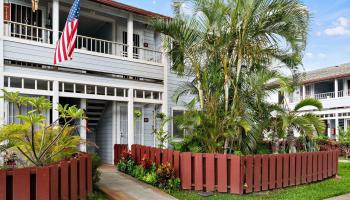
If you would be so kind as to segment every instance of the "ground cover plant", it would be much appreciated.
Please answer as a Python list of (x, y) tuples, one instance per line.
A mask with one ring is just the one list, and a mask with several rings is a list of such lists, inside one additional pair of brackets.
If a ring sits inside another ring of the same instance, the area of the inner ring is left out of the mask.
[(180, 179), (176, 177), (176, 173), (173, 167), (171, 167), (170, 163), (162, 164), (157, 166), (154, 162), (153, 164), (146, 155), (142, 159), (140, 165), (137, 165), (132, 156), (131, 152), (125, 150), (122, 154), (121, 159), (117, 165), (117, 169), (120, 171), (130, 175), (138, 179), (139, 180), (167, 191), (175, 191), (180, 189)]

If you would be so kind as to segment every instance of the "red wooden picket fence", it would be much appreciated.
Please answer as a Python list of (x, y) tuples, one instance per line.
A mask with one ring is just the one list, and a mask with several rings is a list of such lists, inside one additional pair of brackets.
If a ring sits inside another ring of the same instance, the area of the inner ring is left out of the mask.
[[(339, 151), (335, 150), (289, 154), (274, 154), (247, 156), (239, 156), (227, 154), (200, 153), (182, 152), (138, 145), (134, 143), (131, 150), (133, 157), (139, 165), (145, 154), (153, 162), (157, 164), (166, 163), (170, 163), (174, 168), (178, 176), (181, 180), (182, 189), (205, 191), (229, 192), (235, 194), (242, 194), (269, 190), (309, 183), (318, 181), (335, 176), (338, 171), (338, 161)], [(114, 148), (115, 152), (115, 164), (119, 161), (121, 152), (127, 150), (127, 146), (115, 144)]]
[(92, 161), (90, 156), (86, 154), (82, 154), (76, 158), (59, 162), (59, 163), (43, 167), (20, 168), (12, 169), (0, 170), (0, 200), (57, 200), (61, 199), (64, 200), (75, 200), (79, 199), (81, 200), (86, 199), (88, 195), (92, 193)]

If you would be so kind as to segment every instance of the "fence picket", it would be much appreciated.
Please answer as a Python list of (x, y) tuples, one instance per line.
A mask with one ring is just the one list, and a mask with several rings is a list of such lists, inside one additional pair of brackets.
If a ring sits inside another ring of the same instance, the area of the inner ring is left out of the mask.
[(86, 186), (87, 179), (86, 181), (86, 157), (81, 157), (78, 159), (79, 163), (79, 192), (79, 196), (81, 200), (86, 199), (87, 195)]
[(92, 178), (92, 159), (90, 155), (88, 155), (87, 158), (87, 193), (90, 194), (91, 194), (93, 190), (92, 181), (93, 183)]
[(12, 197), (13, 195), (13, 200), (30, 200), (31, 195), (32, 195), (30, 191), (30, 168), (25, 168), (21, 169), (17, 169), (13, 171), (13, 190)]
[(205, 177), (206, 177), (205, 181), (206, 187), (206, 191), (212, 192), (213, 190), (214, 192), (215, 180), (215, 154), (207, 153), (205, 155)]
[(180, 157), (181, 161), (180, 160), (181, 169), (180, 173), (182, 188), (185, 189), (191, 189), (191, 179), (192, 175), (191, 173), (192, 169), (191, 162), (191, 152), (183, 152), (185, 153), (181, 153)]
[(333, 153), (332, 155), (332, 152), (327, 152), (327, 159), (328, 163), (327, 170), (328, 177), (331, 177), (332, 175), (332, 165), (333, 167), (332, 162), (328, 162), (331, 160), (333, 160), (332, 157)]
[(36, 200), (46, 200), (50, 199), (50, 168), (48, 167), (41, 167), (36, 169)]
[(181, 176), (180, 175), (180, 152), (176, 151), (172, 154), (174, 154), (174, 161), (173, 165), (176, 172), (177, 177)]
[[(230, 185), (231, 187), (230, 192), (236, 194), (242, 194), (243, 192), (243, 180), (241, 177), (242, 172), (241, 169), (241, 156), (231, 155), (231, 170), (230, 168), (231, 176)], [(214, 183), (214, 180), (213, 181)]]
[(295, 172), (296, 174), (295, 167), (296, 165), (295, 154), (290, 154), (289, 157), (289, 185), (295, 185)]
[(261, 191), (261, 172), (262, 174), (261, 169), (262, 169), (261, 166), (261, 162), (262, 158), (261, 155), (256, 155), (258, 156), (254, 156), (254, 180), (253, 178), (254, 182), (254, 191)]
[(6, 200), (6, 176), (7, 170), (0, 170), (0, 200)]
[(203, 190), (203, 158), (201, 153), (198, 153), (194, 154), (194, 170), (195, 168), (194, 174), (194, 178), (195, 190)]
[(307, 181), (308, 183), (312, 182), (312, 171), (313, 167), (312, 169), (313, 160), (312, 153), (307, 153), (307, 165), (306, 163), (307, 169)]
[(312, 155), (312, 159), (313, 157), (312, 162), (313, 162), (312, 165), (312, 181), (317, 181), (317, 171), (318, 169), (317, 164), (318, 164), (317, 159), (317, 153), (313, 152)]
[(262, 160), (262, 178), (261, 176), (262, 184), (262, 189), (263, 191), (268, 190), (268, 185), (269, 165), (268, 166), (269, 160), (267, 159), (269, 159), (268, 155), (263, 155)]
[(323, 178), (323, 168), (322, 170), (323, 166), (323, 157), (321, 153), (322, 152), (317, 152), (317, 158), (318, 162), (317, 167), (318, 176), (318, 180), (322, 180)]
[(269, 172), (269, 189), (274, 189), (276, 186), (276, 156), (274, 155), (269, 155), (269, 161), (270, 165)]
[(78, 188), (77, 186), (78, 182), (77, 165), (77, 160), (75, 159), (71, 159), (70, 162), (70, 200), (74, 200), (78, 199)]
[(276, 188), (281, 188), (283, 184), (283, 157), (281, 156), (277, 156), (276, 163), (277, 163), (276, 172), (277, 170), (276, 177)]
[(302, 154), (296, 154), (295, 161), (296, 162), (295, 169), (295, 185), (297, 185), (301, 184), (302, 174)]
[(217, 188), (218, 192), (227, 192), (227, 155), (225, 154), (216, 154), (217, 158), (217, 170), (216, 175), (217, 173), (217, 179), (218, 183), (217, 184)]
[(61, 199), (64, 200), (68, 200), (69, 198), (69, 178), (68, 180), (69, 173), (68, 162), (66, 161), (62, 161), (60, 164), (60, 169), (61, 185), (60, 184), (61, 192)]
[(245, 189), (246, 193), (249, 193), (253, 191), (253, 157), (251, 156), (246, 156), (245, 159), (245, 164), (246, 174), (245, 179), (246, 177), (245, 182), (245, 187), (246, 187)]
[(322, 170), (323, 168), (323, 179), (327, 178), (327, 154), (325, 153), (322, 154), (323, 165)]
[(285, 187), (289, 186), (289, 165), (290, 167), (289, 160), (290, 154), (284, 154), (283, 157), (283, 187)]

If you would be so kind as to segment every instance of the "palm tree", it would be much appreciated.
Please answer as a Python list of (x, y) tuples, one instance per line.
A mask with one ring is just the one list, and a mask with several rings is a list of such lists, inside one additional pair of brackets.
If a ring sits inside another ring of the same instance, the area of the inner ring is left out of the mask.
[(325, 125), (321, 119), (317, 116), (315, 114), (309, 113), (304, 114), (300, 113), (301, 109), (310, 106), (314, 107), (319, 110), (323, 109), (322, 108), (322, 104), (319, 100), (311, 98), (306, 98), (295, 105), (294, 109), (288, 110), (287, 108), (283, 110), (279, 110), (277, 116), (276, 120), (278, 124), (277, 126), (277, 130), (280, 134), (280, 136), (287, 139), (289, 146), (289, 152), (292, 153), (296, 152), (295, 145), (295, 141), (294, 132), (296, 131), (300, 133), (300, 135), (306, 138), (312, 139), (315, 134), (324, 133)]
[(194, 77), (194, 82), (195, 91), (191, 89), (187, 90), (192, 92), (197, 96), (200, 108), (204, 112), (208, 112), (214, 101), (218, 103), (216, 111), (225, 113), (220, 120), (228, 124), (222, 124), (221, 133), (215, 133), (220, 139), (224, 138), (224, 152), (228, 151), (228, 146), (235, 146), (242, 143), (246, 137), (250, 137), (250, 133), (257, 122), (255, 114), (246, 110), (253, 110), (247, 102), (245, 86), (247, 77), (253, 75), (260, 69), (270, 69), (272, 62), (281, 63), (294, 72), (301, 61), (301, 56), (305, 47), (309, 18), (308, 12), (299, 0), (189, 0), (185, 2), (190, 4), (194, 12), (190, 15), (184, 15), (179, 10), (179, 3), (176, 4), (175, 18), (166, 20), (157, 19), (152, 22), (155, 29), (168, 37), (167, 48), (172, 61), (172, 69), (180, 75), (188, 74)]

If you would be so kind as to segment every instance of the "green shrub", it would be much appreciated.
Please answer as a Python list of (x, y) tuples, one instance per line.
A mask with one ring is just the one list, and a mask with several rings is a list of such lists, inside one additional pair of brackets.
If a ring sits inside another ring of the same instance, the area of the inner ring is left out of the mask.
[(149, 184), (154, 185), (157, 183), (157, 176), (155, 172), (148, 172), (141, 180)]
[(132, 176), (140, 180), (144, 177), (145, 173), (145, 169), (142, 165), (138, 165), (137, 167), (136, 165), (131, 173)]
[(101, 172), (100, 172), (97, 170), (100, 165), (101, 167), (102, 161), (102, 159), (95, 153), (93, 153), (92, 156), (92, 179), (94, 187), (95, 187), (95, 185), (100, 179)]
[(176, 179), (172, 179), (168, 180), (168, 182), (166, 188), (163, 188), (170, 191), (176, 191), (180, 189), (180, 186), (181, 182), (179, 178), (174, 178)]
[(161, 164), (158, 168), (156, 172), (157, 178), (157, 186), (163, 189), (171, 191), (172, 190), (178, 189), (178, 187), (180, 184), (180, 180), (176, 177), (176, 173), (173, 167), (171, 167), (170, 163), (165, 163), (167, 164)]

